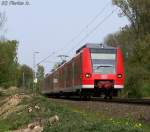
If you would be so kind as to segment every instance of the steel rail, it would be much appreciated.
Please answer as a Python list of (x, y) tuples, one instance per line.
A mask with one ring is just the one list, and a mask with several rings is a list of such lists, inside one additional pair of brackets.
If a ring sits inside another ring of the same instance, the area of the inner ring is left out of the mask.
[(77, 96), (73, 96), (69, 98), (68, 98), (64, 96), (59, 96), (59, 98), (55, 96), (52, 97), (52, 96), (49, 98), (61, 99), (59, 100), (63, 99), (61, 100), (79, 101), (87, 101), (85, 102), (89, 101), (94, 102), (98, 102), (113, 103), (124, 104), (128, 104), (143, 105), (150, 105), (150, 99), (146, 99), (132, 98), (120, 98), (116, 97), (118, 98), (108, 99), (106, 101), (106, 99), (99, 97), (94, 97), (82, 99)]
[(144, 99), (130, 98), (114, 98), (110, 100), (109, 99), (105, 100), (107, 99), (97, 98), (92, 98), (91, 101), (97, 101), (111, 103), (120, 103), (129, 104), (144, 105), (150, 105), (150, 99)]

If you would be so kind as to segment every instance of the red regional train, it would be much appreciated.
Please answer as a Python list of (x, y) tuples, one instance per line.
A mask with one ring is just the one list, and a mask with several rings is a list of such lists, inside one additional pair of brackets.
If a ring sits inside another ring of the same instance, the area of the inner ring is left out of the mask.
[(110, 98), (110, 100), (113, 96), (117, 96), (119, 91), (121, 91), (124, 87), (124, 77), (125, 79), (124, 72), (123, 57), (122, 52), (120, 48), (116, 48), (104, 46), (101, 44), (86, 44), (78, 50), (76, 51), (76, 55), (70, 61), (66, 62), (59, 67), (53, 72), (45, 77), (44, 84), (42, 91), (43, 94), (52, 95), (57, 95), (62, 96), (60, 95), (70, 96), (77, 95), (81, 97), (82, 98), (88, 98), (92, 96), (96, 96), (100, 97), (101, 95), (105, 95), (104, 97), (105, 99)]

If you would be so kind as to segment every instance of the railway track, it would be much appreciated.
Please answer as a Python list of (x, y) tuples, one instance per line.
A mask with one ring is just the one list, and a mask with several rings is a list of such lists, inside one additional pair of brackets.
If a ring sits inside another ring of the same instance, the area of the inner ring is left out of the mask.
[(110, 103), (119, 103), (130, 104), (143, 105), (150, 105), (150, 99), (143, 99), (129, 98), (114, 98), (111, 100), (107, 100), (100, 98), (94, 98), (90, 101), (100, 101)]
[(67, 100), (70, 101), (68, 100), (73, 101), (83, 101), (87, 102), (88, 101), (95, 102), (99, 102), (114, 103), (120, 103), (129, 104), (144, 105), (150, 105), (150, 99), (143, 99), (129, 98), (114, 98), (110, 100), (108, 98), (107, 100), (102, 98), (98, 98), (94, 97), (95, 98), (81, 100), (80, 98), (76, 97), (69, 98), (63, 97), (59, 97), (59, 99)]

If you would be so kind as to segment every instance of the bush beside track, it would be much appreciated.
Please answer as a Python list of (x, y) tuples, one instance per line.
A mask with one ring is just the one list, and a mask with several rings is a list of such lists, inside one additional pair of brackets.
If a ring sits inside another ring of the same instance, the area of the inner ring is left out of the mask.
[[(84, 111), (84, 112), (78, 109), (65, 105), (61, 105), (50, 99), (37, 94), (36, 95), (31, 93), (29, 94), (24, 93), (20, 92), (22, 93), (16, 93), (12, 95), (7, 95), (0, 96), (0, 132), (19, 130), (23, 130), (29, 127), (29, 125), (36, 122), (37, 124), (39, 123), (43, 130), (49, 132), (49, 131), (54, 132), (109, 132), (118, 132), (122, 131), (131, 132), (137, 132), (148, 131), (149, 127), (144, 125), (139, 122), (136, 122), (130, 119), (113, 119), (112, 117), (98, 116), (94, 113), (92, 112)], [(59, 118), (56, 120), (52, 121), (53, 117), (54, 117), (56, 116)]]

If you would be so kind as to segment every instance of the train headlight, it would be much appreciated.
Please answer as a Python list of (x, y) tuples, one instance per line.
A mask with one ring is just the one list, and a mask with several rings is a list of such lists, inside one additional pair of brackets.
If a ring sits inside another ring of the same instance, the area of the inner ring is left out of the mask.
[(122, 78), (122, 74), (118, 74), (117, 76), (118, 78)]
[(86, 78), (90, 78), (91, 76), (91, 74), (90, 73), (86, 73), (85, 76)]

